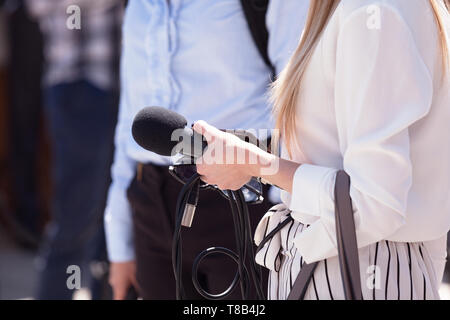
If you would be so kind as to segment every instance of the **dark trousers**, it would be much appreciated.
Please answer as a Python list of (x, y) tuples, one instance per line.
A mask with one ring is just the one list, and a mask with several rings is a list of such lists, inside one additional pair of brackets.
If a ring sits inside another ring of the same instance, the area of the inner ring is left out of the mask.
[(41, 250), (40, 263), (40, 276), (37, 294), (37, 299), (71, 299), (74, 291), (69, 289), (66, 283), (69, 276), (67, 269), (71, 264), (81, 267), (81, 283), (93, 287), (93, 298), (98, 298), (98, 291), (89, 283), (92, 279), (88, 263), (100, 259), (106, 259), (103, 226), (103, 215), (113, 149), (113, 140), (117, 111), (117, 100), (115, 92), (101, 90), (85, 80), (51, 87), (45, 92), (46, 112), (50, 132), (52, 152), (52, 175), (53, 183), (52, 220), (47, 231), (47, 238)]
[[(145, 299), (175, 299), (175, 285), (171, 257), (172, 241), (176, 203), (182, 185), (169, 174), (168, 167), (148, 165), (144, 165), (141, 172), (134, 178), (128, 190), (128, 197), (133, 211), (134, 235), (137, 269), (137, 280), (140, 287), (140, 295)], [(183, 261), (183, 282), (186, 295), (191, 299), (197, 299), (201, 298), (193, 286), (191, 279), (191, 272), (194, 259), (201, 251), (214, 246), (221, 246), (235, 251), (235, 241), (233, 223), (228, 201), (221, 196), (218, 192), (210, 190), (201, 190), (200, 198), (191, 229), (183, 228), (182, 235)], [(204, 260), (199, 270), (199, 280), (207, 291), (215, 294), (223, 292), (231, 283), (237, 271), (237, 265), (228, 257), (221, 255), (212, 255)], [(253, 231), (263, 214), (270, 208), (270, 204), (266, 201), (260, 205), (249, 206)], [(234, 299), (241, 299), (239, 286), (229, 298)]]

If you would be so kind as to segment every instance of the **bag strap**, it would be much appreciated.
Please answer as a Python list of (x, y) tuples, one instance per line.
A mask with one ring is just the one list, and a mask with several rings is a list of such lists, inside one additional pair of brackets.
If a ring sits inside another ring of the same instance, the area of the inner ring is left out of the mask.
[(266, 24), (266, 15), (268, 7), (269, 0), (241, 0), (241, 5), (250, 31), (254, 42), (260, 54), (264, 61), (271, 71), (273, 76), (275, 76), (275, 69), (269, 57), (268, 52), (268, 45), (269, 33)]
[(361, 282), (358, 249), (352, 205), (350, 194), (350, 178), (345, 171), (342, 170), (337, 173), (335, 187), (335, 212), (337, 243), (341, 274), (345, 296), (346, 300), (362, 300)]
[[(350, 178), (346, 172), (342, 170), (336, 174), (335, 191), (335, 206), (336, 236), (341, 274), (345, 297), (348, 300), (362, 300), (361, 281), (360, 276), (359, 259), (356, 235), (350, 191)], [(288, 297), (288, 300), (302, 300), (306, 292), (318, 262), (303, 265), (299, 274)]]
[(292, 288), (288, 296), (287, 300), (303, 300), (312, 278), (315, 270), (319, 262), (315, 262), (311, 264), (306, 264), (302, 265), (300, 272), (296, 279)]

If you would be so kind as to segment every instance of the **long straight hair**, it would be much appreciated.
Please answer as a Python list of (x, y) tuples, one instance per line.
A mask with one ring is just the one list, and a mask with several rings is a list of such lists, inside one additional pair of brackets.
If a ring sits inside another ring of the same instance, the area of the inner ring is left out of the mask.
[[(278, 134), (274, 134), (275, 146), (277, 146), (281, 134), (289, 155), (292, 159), (292, 143), (299, 145), (295, 132), (296, 124), (296, 105), (298, 100), (301, 80), (310, 59), (330, 19), (340, 2), (340, 0), (311, 0), (304, 31), (299, 44), (284, 70), (280, 74), (278, 78), (274, 83), (272, 87), (271, 97), (273, 105), (273, 111), (275, 118), (275, 127)], [(435, 16), (439, 30), (444, 64), (448, 69), (449, 63), (449, 50), (446, 35), (444, 19), (449, 19), (450, 0), (429, 0)], [(445, 8), (441, 5), (445, 3)]]

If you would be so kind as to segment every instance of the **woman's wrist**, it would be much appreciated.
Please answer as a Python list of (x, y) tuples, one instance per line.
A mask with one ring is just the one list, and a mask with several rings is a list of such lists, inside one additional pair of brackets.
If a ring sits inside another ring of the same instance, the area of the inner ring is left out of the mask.
[[(247, 148), (248, 156), (249, 161), (247, 165), (246, 172), (250, 174), (251, 176), (256, 177), (264, 178), (264, 176), (268, 175), (269, 171), (277, 171), (275, 170), (270, 170), (270, 168), (275, 168), (279, 158), (274, 155), (267, 152), (261, 149), (254, 145), (249, 144)], [(273, 175), (277, 172), (272, 172)]]
[(293, 180), (295, 172), (302, 164), (284, 159), (282, 159), (259, 148), (253, 145), (249, 146), (247, 146), (248, 158), (251, 159), (256, 159), (256, 161), (250, 162), (246, 165), (245, 173), (254, 177), (262, 178), (262, 179), (271, 184), (275, 185), (284, 190), (290, 192), (292, 191)]

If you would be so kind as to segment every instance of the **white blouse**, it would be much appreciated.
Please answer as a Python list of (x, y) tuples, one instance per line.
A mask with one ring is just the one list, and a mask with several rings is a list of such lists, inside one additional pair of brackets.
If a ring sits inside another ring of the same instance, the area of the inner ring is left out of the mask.
[[(442, 275), (446, 254), (446, 235), (450, 228), (450, 87), (449, 77), (444, 77), (441, 50), (436, 23), (429, 2), (424, 0), (342, 0), (325, 31), (304, 75), (297, 112), (297, 132), (300, 148), (293, 148), (293, 160), (304, 164), (295, 172), (292, 194), (282, 193), (282, 200), (292, 211), (294, 219), (311, 226), (293, 240), (305, 261), (309, 263), (337, 255), (335, 234), (334, 189), (335, 172), (342, 168), (351, 176), (351, 191), (359, 248), (384, 240), (403, 242), (425, 242), (434, 261), (437, 275)], [(446, 22), (448, 27), (450, 18), (447, 14)]]

